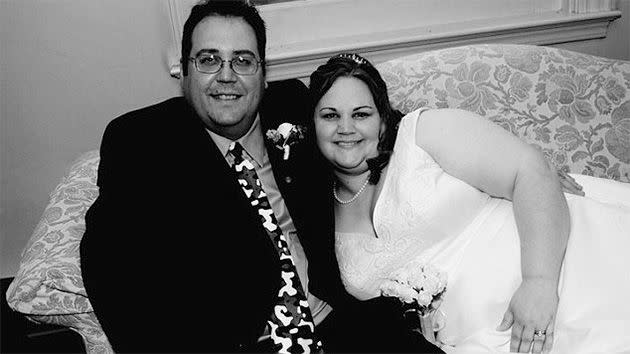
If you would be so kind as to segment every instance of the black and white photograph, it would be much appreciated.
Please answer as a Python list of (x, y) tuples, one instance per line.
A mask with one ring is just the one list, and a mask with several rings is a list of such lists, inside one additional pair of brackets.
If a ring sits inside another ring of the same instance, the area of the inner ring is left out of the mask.
[(1, 353), (512, 353), (557, 354), (630, 353), (630, 39), (630, 0), (0, 0), (0, 213)]

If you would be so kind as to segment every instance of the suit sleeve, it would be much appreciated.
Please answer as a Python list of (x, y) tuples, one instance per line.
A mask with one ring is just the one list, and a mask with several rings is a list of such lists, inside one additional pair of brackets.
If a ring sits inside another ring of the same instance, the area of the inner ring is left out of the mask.
[[(145, 295), (140, 289), (144, 287), (133, 253), (139, 250), (138, 244), (133, 239), (133, 232), (138, 229), (133, 225), (134, 212), (131, 205), (135, 203), (131, 186), (132, 179), (125, 178), (124, 174), (135, 175), (130, 162), (134, 158), (123, 151), (131, 152), (124, 129), (118, 120), (114, 120), (106, 128), (101, 145), (98, 180), (99, 196), (86, 214), (86, 230), (81, 242), (81, 266), (85, 288), (96, 315), (107, 336), (110, 343), (115, 351), (133, 351), (142, 347), (134, 347), (131, 337), (144, 341), (142, 330), (134, 330), (132, 323), (141, 328), (143, 316), (142, 299)], [(137, 333), (132, 336), (130, 331)], [(143, 205), (136, 205), (138, 209)]]
[(186, 113), (184, 100), (170, 100), (115, 119), (108, 126), (102, 139), (98, 181), (99, 196), (86, 215), (86, 230), (81, 242), (81, 266), (85, 288), (96, 315), (115, 352), (233, 352), (257, 339), (263, 331), (265, 322), (272, 310), (274, 294), (279, 286), (278, 261), (272, 244), (262, 235), (263, 229), (255, 215), (221, 155), (196, 117)]

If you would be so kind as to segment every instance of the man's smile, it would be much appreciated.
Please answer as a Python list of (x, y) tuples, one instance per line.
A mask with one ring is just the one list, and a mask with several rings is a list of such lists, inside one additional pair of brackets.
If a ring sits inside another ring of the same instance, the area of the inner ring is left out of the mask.
[(242, 97), (242, 95), (233, 93), (213, 93), (215, 94), (210, 94), (211, 97), (218, 100), (235, 100), (241, 97)]

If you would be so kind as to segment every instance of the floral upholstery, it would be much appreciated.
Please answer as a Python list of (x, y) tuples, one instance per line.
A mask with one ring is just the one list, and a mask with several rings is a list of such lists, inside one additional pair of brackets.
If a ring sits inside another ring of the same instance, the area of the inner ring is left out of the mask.
[(609, 59), (548, 47), (521, 45), (490, 44), (466, 46), (432, 51), (399, 58), (377, 65), (390, 89), (390, 98), (394, 106), (406, 114), (422, 106), (459, 108), (475, 112), (490, 119), (529, 143), (537, 145), (556, 166), (564, 171), (630, 182), (630, 62)]
[(16, 311), (27, 314), (30, 319), (39, 322), (61, 325), (70, 328), (81, 334), (88, 353), (112, 353), (111, 347), (94, 313), (85, 291), (81, 275), (79, 253), (80, 241), (85, 229), (84, 215), (98, 195), (96, 181), (99, 158), (98, 150), (94, 150), (84, 154), (72, 165), (68, 173), (51, 194), (50, 201), (23, 252), (18, 271), (7, 292), (7, 302)]
[[(389, 85), (392, 104), (405, 113), (423, 106), (440, 107), (456, 107), (474, 111), (488, 118), (529, 142), (538, 145), (558, 167), (567, 171), (630, 182), (630, 62), (617, 61), (550, 48), (519, 45), (473, 45), (462, 47), (432, 51), (396, 59), (377, 65)], [(55, 189), (39, 223), (24, 250), (18, 272), (7, 293), (7, 301), (12, 308), (27, 315), (34, 321), (57, 324), (69, 327), (82, 335), (88, 353), (111, 353), (112, 349), (95, 316), (83, 286), (80, 269), (79, 252), (80, 239), (85, 229), (84, 215), (97, 196), (96, 177), (99, 160), (98, 151), (94, 150), (82, 155)]]

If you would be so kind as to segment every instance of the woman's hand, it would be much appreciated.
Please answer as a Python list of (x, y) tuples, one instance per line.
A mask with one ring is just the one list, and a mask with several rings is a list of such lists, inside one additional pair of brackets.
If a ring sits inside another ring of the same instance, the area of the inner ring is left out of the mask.
[[(557, 171), (544, 156), (541, 150), (524, 142), (487, 119), (471, 112), (454, 109), (427, 110), (416, 123), (416, 144), (434, 158), (445, 172), (494, 197), (504, 198), (513, 202), (513, 210), (520, 241), (522, 283), (513, 296), (503, 322), (498, 329), (505, 330), (512, 328), (511, 350), (538, 353), (550, 350), (552, 346), (555, 316), (558, 304), (557, 285), (571, 227), (567, 200), (561, 189), (563, 184), (557, 177)], [(534, 335), (534, 330), (547, 331), (546, 335)], [(577, 194), (581, 193), (577, 187)]]
[(563, 192), (581, 196), (585, 196), (582, 186), (571, 176), (563, 170), (559, 169), (548, 160), (546, 160), (551, 170), (556, 170)]
[[(559, 299), (557, 293), (557, 283), (551, 279), (539, 278), (524, 278), (520, 286), (513, 296), (501, 323), (497, 329), (499, 331), (507, 331), (511, 326), (512, 330), (510, 352), (518, 352), (547, 353), (551, 350), (553, 343), (554, 325)], [(547, 331), (545, 335), (534, 335), (535, 330)]]
[(582, 186), (571, 176), (560, 170), (558, 170), (558, 174), (562, 189), (563, 192), (581, 196), (585, 196), (585, 192), (582, 190)]

